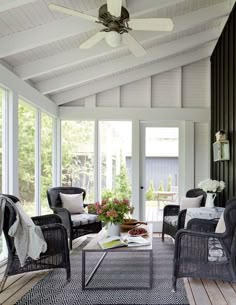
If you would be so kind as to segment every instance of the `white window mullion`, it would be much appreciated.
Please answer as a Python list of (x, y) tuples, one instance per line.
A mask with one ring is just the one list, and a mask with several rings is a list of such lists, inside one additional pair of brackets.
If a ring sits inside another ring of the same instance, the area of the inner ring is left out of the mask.
[(10, 92), (8, 96), (8, 107), (9, 111), (8, 122), (8, 133), (9, 138), (8, 157), (9, 162), (8, 165), (8, 178), (9, 176), (7, 191), (11, 194), (18, 196), (19, 194), (18, 171), (18, 164), (19, 166), (18, 157), (18, 103), (18, 94), (15, 92)]
[(9, 93), (8, 91), (4, 91), (4, 96), (2, 106), (2, 192), (5, 193), (9, 193), (9, 143), (9, 103), (8, 105), (9, 97)]
[(96, 201), (100, 200), (101, 192), (101, 175), (100, 156), (100, 150), (99, 131), (99, 123), (96, 119), (95, 123), (94, 138), (94, 166), (94, 190), (95, 194), (94, 195), (95, 201)]
[(62, 162), (61, 143), (61, 120), (59, 119), (54, 119), (53, 130), (53, 186), (61, 186), (61, 178), (62, 172), (61, 174)]
[(35, 128), (35, 201), (36, 215), (41, 215), (41, 112), (38, 108), (36, 111)]

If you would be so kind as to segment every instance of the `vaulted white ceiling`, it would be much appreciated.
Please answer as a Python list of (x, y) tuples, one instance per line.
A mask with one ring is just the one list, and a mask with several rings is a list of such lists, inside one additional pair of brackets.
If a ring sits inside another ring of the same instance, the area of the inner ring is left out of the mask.
[(225, 1), (219, 0), (127, 0), (122, 3), (129, 11), (131, 18), (171, 17), (175, 26), (173, 32), (162, 32), (132, 31), (132, 35), (148, 50), (145, 56), (136, 58), (124, 44), (116, 48), (112, 48), (102, 41), (90, 49), (79, 49), (80, 44), (100, 30), (101, 26), (90, 21), (83, 20), (78, 17), (73, 17), (49, 10), (47, 4), (54, 3), (96, 16), (100, 6), (107, 2), (104, 0), (0, 0), (0, 62), (22, 79), (28, 82), (40, 92), (46, 95), (58, 105), (62, 105), (87, 96), (178, 67), (210, 56), (235, 1), (229, 0)]

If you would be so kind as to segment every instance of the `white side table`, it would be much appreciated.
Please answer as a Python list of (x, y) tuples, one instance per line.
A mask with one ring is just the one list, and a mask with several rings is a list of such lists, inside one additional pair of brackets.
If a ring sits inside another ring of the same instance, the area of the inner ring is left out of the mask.
[(185, 221), (185, 229), (187, 226), (188, 221), (194, 218), (206, 219), (209, 220), (216, 219), (220, 218), (221, 214), (224, 212), (224, 208), (220, 207), (215, 207), (211, 208), (205, 207), (202, 207), (198, 208), (191, 208), (187, 209), (187, 211)]

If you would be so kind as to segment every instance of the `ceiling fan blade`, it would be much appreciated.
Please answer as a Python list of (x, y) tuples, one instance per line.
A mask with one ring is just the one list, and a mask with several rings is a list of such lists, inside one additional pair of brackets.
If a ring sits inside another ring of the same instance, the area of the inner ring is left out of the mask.
[(107, 9), (108, 11), (111, 15), (116, 17), (120, 17), (121, 14), (122, 0), (107, 0)]
[(122, 35), (124, 44), (127, 45), (130, 50), (136, 57), (140, 57), (145, 55), (146, 53), (146, 51), (142, 46), (133, 36), (128, 33), (123, 33)]
[(81, 49), (87, 49), (92, 47), (104, 38), (106, 34), (105, 32), (97, 32), (96, 34), (91, 37), (83, 43), (80, 46)]
[(130, 28), (131, 28), (134, 30), (138, 30), (157, 31), (172, 31), (174, 26), (172, 20), (169, 18), (150, 18), (146, 19), (131, 19), (128, 23)]
[(78, 11), (74, 10), (61, 6), (54, 4), (50, 3), (52, 4), (48, 4), (49, 9), (51, 9), (51, 10), (66, 14), (73, 16), (81, 17), (82, 18), (88, 20), (94, 21), (98, 21), (98, 18), (93, 16), (82, 13)]

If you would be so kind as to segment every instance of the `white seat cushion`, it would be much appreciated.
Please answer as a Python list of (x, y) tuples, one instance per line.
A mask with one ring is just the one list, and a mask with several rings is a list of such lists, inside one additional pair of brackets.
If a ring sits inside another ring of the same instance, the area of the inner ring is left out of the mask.
[(208, 239), (208, 260), (212, 262), (223, 262), (227, 261), (227, 258), (222, 246), (220, 242), (217, 238), (212, 238), (212, 237)]
[(223, 212), (217, 224), (215, 231), (215, 233), (224, 233), (226, 229), (224, 219), (224, 214)]
[(73, 221), (73, 226), (85, 225), (88, 224), (92, 223), (99, 222), (98, 215), (92, 214), (83, 213), (81, 214), (77, 214), (71, 215), (72, 223)]
[(165, 222), (173, 226), (177, 226), (178, 216), (177, 215), (175, 216), (165, 216), (164, 219)]

